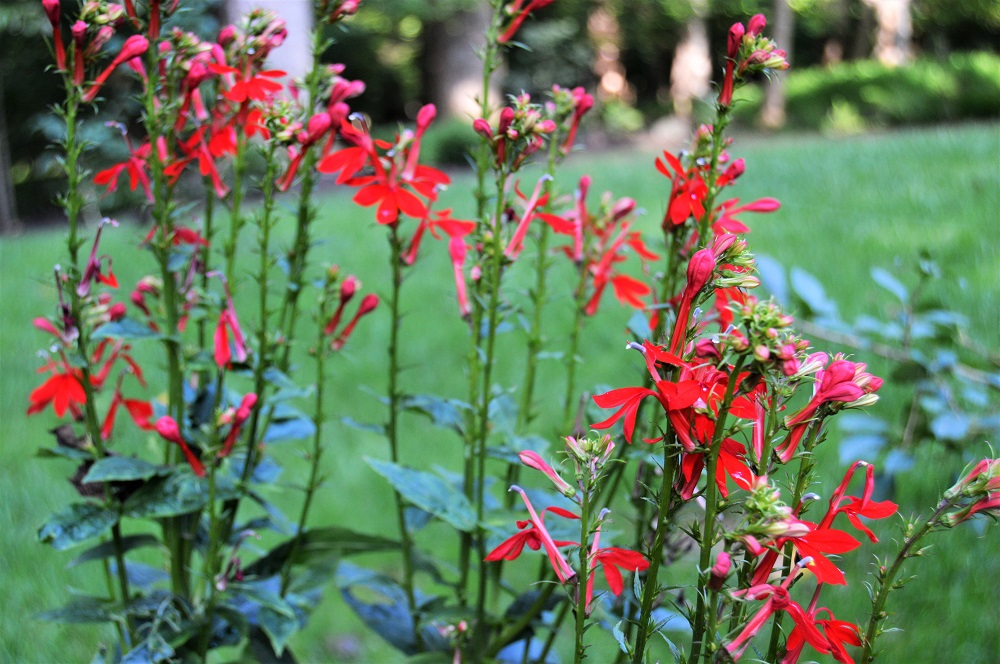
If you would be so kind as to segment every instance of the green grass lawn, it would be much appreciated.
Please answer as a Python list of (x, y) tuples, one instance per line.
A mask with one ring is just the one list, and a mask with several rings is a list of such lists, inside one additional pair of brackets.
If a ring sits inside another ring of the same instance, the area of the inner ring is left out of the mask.
[[(969, 317), (972, 331), (988, 348), (1000, 348), (1000, 129), (995, 125), (970, 125), (833, 139), (814, 136), (748, 137), (735, 143), (732, 154), (745, 157), (748, 170), (733, 192), (745, 200), (772, 195), (784, 203), (779, 213), (749, 218), (751, 249), (816, 274), (838, 302), (844, 319), (881, 310), (886, 296), (869, 279), (870, 267), (913, 263), (921, 249), (928, 249), (944, 270), (937, 294)], [(4, 607), (0, 620), (0, 660), (16, 662), (85, 661), (93, 655), (100, 637), (91, 627), (54, 625), (33, 621), (32, 615), (65, 602), (67, 589), (98, 593), (102, 585), (95, 568), (64, 569), (74, 552), (58, 552), (35, 542), (35, 531), (50, 512), (75, 499), (66, 464), (35, 459), (38, 447), (51, 445), (52, 413), (24, 418), (28, 392), (36, 385), (37, 351), (47, 340), (29, 322), (55, 308), (50, 266), (66, 255), (60, 230), (2, 238), (0, 346), (0, 447), (4, 461), (0, 500), (4, 538), (0, 553)], [(885, 662), (991, 662), (1000, 650), (997, 622), (998, 536), (967, 525), (938, 538), (930, 555), (908, 567), (919, 579), (891, 599), (894, 624), (907, 630), (884, 637)], [(386, 311), (365, 320), (363, 330), (333, 364), (337, 375), (329, 391), (328, 482), (320, 494), (313, 524), (343, 524), (361, 531), (395, 535), (390, 493), (360, 458), (387, 455), (382, 438), (338, 424), (341, 417), (374, 422), (383, 417), (379, 403), (368, 392), (385, 390)], [(465, 333), (458, 317), (445, 248), (433, 246), (412, 271), (405, 286), (405, 390), (463, 397)], [(367, 288), (384, 294), (388, 286), (388, 254), (384, 232), (373, 223), (373, 210), (356, 209), (341, 192), (321, 196), (316, 263), (339, 263), (345, 271), (357, 273)], [(654, 235), (664, 210), (667, 183), (652, 167), (653, 154), (626, 152), (574, 156), (556, 186), (569, 192), (582, 172), (592, 174), (594, 191), (634, 197), (648, 212), (641, 223)], [(292, 646), (301, 661), (351, 661), (348, 650), (357, 647), (356, 661), (399, 661), (393, 651), (365, 631), (330, 588), (308, 629)], [(628, 313), (609, 300), (598, 318), (588, 322), (580, 386), (632, 384), (640, 367), (623, 349)], [(929, 448), (916, 467), (898, 479), (896, 498), (904, 514), (928, 510), (965, 461)], [(404, 464), (455, 467), (460, 442), (414, 417), (405, 419)], [(101, 251), (111, 254), (124, 294), (153, 263), (134, 249), (144, 230), (124, 225), (106, 236)], [(860, 580), (871, 559), (868, 548), (843, 562), (853, 586), (823, 595), (842, 620), (865, 617), (868, 596)], [(285, 444), (273, 451), (286, 469), (276, 500), (292, 509), (298, 504), (303, 465), (300, 444)], [(524, 361), (517, 332), (502, 338), (498, 383), (515, 387)], [(560, 316), (568, 315), (569, 275), (564, 266), (554, 269), (552, 336), (560, 334)], [(469, 179), (460, 177), (445, 197), (458, 216), (468, 212)], [(819, 493), (842, 475), (832, 440), (820, 454), (829, 469)], [(562, 366), (552, 362), (540, 392), (561, 393)], [(421, 543), (447, 539), (452, 535), (439, 523), (422, 532)], [(158, 449), (160, 444), (137, 434), (126, 442), (136, 451)], [(878, 409), (898, 413), (901, 396), (889, 389)], [(391, 557), (373, 558), (364, 562), (395, 574)], [(552, 422), (542, 415), (536, 429), (555, 440)], [(237, 288), (239, 299), (252, 297), (255, 284), (248, 279)], [(304, 363), (295, 374), (300, 383), (308, 382), (311, 369)], [(247, 272), (256, 257), (247, 243)], [(883, 545), (892, 539), (891, 529), (882, 527)], [(291, 222), (280, 230), (286, 240), (292, 233)], [(973, 454), (990, 454), (985, 444)], [(876, 374), (887, 367), (875, 361)]]

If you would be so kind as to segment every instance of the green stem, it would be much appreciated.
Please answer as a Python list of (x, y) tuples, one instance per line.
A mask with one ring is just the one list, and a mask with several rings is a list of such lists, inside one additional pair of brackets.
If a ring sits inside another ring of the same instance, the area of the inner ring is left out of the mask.
[[(822, 421), (820, 420), (811, 425), (810, 434), (804, 445), (804, 452), (800, 458), (800, 464), (792, 497), (791, 505), (795, 515), (799, 515), (799, 506), (809, 484), (814, 464), (814, 459), (812, 452), (818, 441), (822, 428)], [(780, 629), (785, 611), (774, 613), (773, 625), (768, 648), (769, 662), (777, 658), (780, 637), (782, 630)], [(787, 578), (791, 574), (794, 561), (794, 545), (790, 542), (785, 545), (783, 554), (785, 562), (783, 570), (783, 578)]]
[[(290, 584), (292, 566), (302, 539), (315, 492), (319, 484), (319, 469), (324, 448), (322, 444), (324, 388), (326, 382), (325, 363), (327, 352), (323, 326), (328, 316), (328, 302), (332, 301), (329, 287), (324, 290), (327, 296), (323, 298), (318, 319), (315, 355), (316, 379), (316, 390), (314, 402), (314, 420), (315, 430), (310, 461), (311, 467), (304, 500), (300, 513), (294, 539), (292, 540), (290, 552), (281, 573), (280, 595), (285, 598)], [(332, 280), (328, 280), (329, 286)]]
[(495, 363), (495, 345), (500, 316), (500, 300), (504, 261), (501, 230), (500, 225), (504, 209), (504, 198), (502, 194), (505, 188), (507, 174), (504, 169), (497, 173), (497, 198), (493, 229), (490, 271), (488, 284), (487, 325), (485, 343), (485, 355), (482, 359), (481, 375), (474, 455), (476, 463), (475, 484), (475, 500), (477, 520), (477, 553), (479, 560), (479, 578), (476, 611), (477, 625), (483, 625), (485, 614), (486, 590), (488, 580), (485, 544), (485, 533), (482, 525), (485, 507), (485, 481), (486, 441), (489, 431), (489, 408), (491, 400), (492, 371)]
[[(470, 325), (470, 343), (467, 356), (468, 382), (468, 403), (473, 406), (480, 402), (481, 363), (480, 352), (482, 340), (483, 300), (483, 278), (472, 282)], [(496, 41), (503, 20), (502, 3), (491, 0), (494, 12), (485, 36), (485, 47), (483, 53), (483, 71), (481, 83), (480, 116), (488, 119), (490, 114), (490, 91), (492, 75), (498, 65), (499, 47)], [(485, 240), (484, 228), (489, 225), (488, 212), (488, 195), (486, 189), (486, 175), (492, 165), (491, 148), (488, 139), (481, 137), (476, 162), (476, 185), (474, 190), (477, 224), (474, 233), (474, 246), (484, 246)], [(466, 418), (463, 452), (463, 487), (466, 497), (471, 501), (475, 499), (475, 449), (477, 437), (477, 412), (472, 408)], [(456, 590), (457, 599), (460, 607), (466, 607), (473, 535), (469, 532), (461, 532), (460, 537), (459, 566), (460, 578)], [(498, 201), (502, 199), (502, 190), (497, 190)]]
[(591, 563), (588, 543), (591, 530), (590, 517), (590, 492), (589, 487), (582, 493), (581, 512), (581, 530), (579, 554), (579, 566), (577, 571), (575, 621), (575, 639), (574, 664), (580, 664), (586, 657), (586, 648), (584, 641), (587, 613), (587, 588)]
[(224, 246), (225, 256), (225, 275), (227, 282), (231, 284), (235, 283), (236, 256), (239, 242), (239, 236), (243, 226), (242, 205), (245, 189), (244, 183), (247, 165), (246, 163), (248, 142), (245, 132), (240, 131), (238, 135), (236, 150), (233, 162), (233, 178), (232, 197), (230, 213), (230, 230)]
[[(84, 363), (80, 369), (81, 383), (85, 396), (84, 403), (85, 424), (88, 436), (94, 447), (96, 460), (103, 459), (107, 454), (101, 434), (101, 429), (95, 407), (95, 392), (91, 378), (90, 330), (84, 323), (83, 303), (75, 286), (82, 275), (79, 264), (79, 250), (84, 241), (78, 236), (80, 216), (84, 203), (81, 191), (84, 174), (78, 163), (85, 146), (77, 135), (77, 119), (80, 102), (80, 91), (72, 82), (68, 75), (64, 74), (66, 94), (65, 118), (66, 126), (64, 171), (67, 178), (67, 192), (62, 201), (69, 228), (67, 247), (70, 260), (69, 272), (70, 278), (66, 289), (69, 299), (70, 314), (78, 329), (77, 352)], [(112, 527), (112, 538), (117, 574), (118, 589), (123, 609), (127, 609), (131, 594), (125, 561), (124, 546), (119, 519)], [(133, 643), (134, 621), (131, 614), (127, 614), (126, 624), (116, 623), (122, 646), (129, 646)], [(105, 564), (104, 569), (110, 597), (114, 598), (114, 583), (109, 565)], [(109, 483), (104, 483), (104, 498), (106, 506), (112, 506), (115, 502)]]
[(575, 300), (573, 324), (570, 331), (570, 342), (565, 361), (567, 373), (566, 391), (564, 396), (563, 421), (562, 433), (573, 433), (576, 407), (578, 400), (576, 392), (576, 380), (577, 356), (579, 349), (579, 342), (585, 317), (587, 269), (585, 264), (577, 265), (578, 275), (578, 282), (574, 292)]
[(939, 525), (944, 514), (963, 499), (960, 492), (950, 500), (942, 500), (933, 514), (916, 530), (909, 533), (889, 569), (881, 568), (878, 578), (879, 590), (872, 601), (872, 608), (862, 645), (862, 653), (859, 660), (860, 664), (870, 664), (874, 661), (876, 654), (874, 650), (875, 642), (880, 634), (879, 627), (888, 616), (885, 607), (890, 593), (897, 588), (895, 580), (905, 560), (921, 553), (909, 554), (910, 551), (917, 542)]
[(710, 161), (710, 166), (708, 170), (707, 194), (705, 202), (705, 214), (699, 222), (699, 228), (698, 243), (699, 249), (708, 246), (711, 242), (712, 237), (711, 228), (712, 213), (715, 200), (720, 190), (717, 186), (719, 158), (724, 149), (724, 133), (730, 119), (730, 108), (718, 106), (712, 133), (712, 147)]
[(652, 547), (650, 551), (650, 565), (646, 572), (645, 583), (643, 588), (636, 640), (632, 658), (633, 664), (643, 664), (648, 638), (652, 632), (650, 623), (655, 598), (661, 593), (657, 577), (663, 556), (662, 553), (667, 532), (672, 526), (668, 517), (670, 513), (674, 495), (673, 484), (678, 465), (678, 454), (673, 450), (673, 446), (665, 441), (663, 452), (664, 456), (661, 486), (658, 501), (658, 518)]
[[(730, 408), (735, 394), (739, 374), (745, 360), (745, 356), (740, 356), (733, 367), (716, 423), (712, 441), (706, 461), (706, 473), (707, 477), (705, 495), (706, 504), (699, 565), (698, 599), (689, 662), (695, 664), (701, 656), (701, 650), (704, 646), (706, 661), (709, 661), (714, 652), (715, 638), (715, 626), (717, 618), (717, 594), (713, 592), (706, 607), (706, 588), (710, 578), (711, 554), (716, 538), (715, 530), (719, 496), (718, 487), (715, 480), (718, 466), (718, 461)], [(707, 635), (707, 648), (705, 643)]]
[[(399, 334), (401, 326), (400, 300), (402, 281), (402, 259), (403, 245), (399, 235), (398, 223), (390, 225), (390, 266), (392, 273), (391, 315), (389, 353), (389, 376), (388, 383), (389, 417), (386, 427), (386, 435), (389, 442), (391, 461), (397, 465), (400, 459), (399, 450), (398, 421), (402, 406), (402, 395), (397, 384), (400, 372), (399, 355)], [(393, 493), (402, 548), (403, 584), (412, 621), (414, 638), (418, 651), (422, 649), (423, 640), (420, 630), (420, 618), (415, 596), (413, 580), (413, 541), (405, 520), (405, 502), (402, 496), (394, 487)]]

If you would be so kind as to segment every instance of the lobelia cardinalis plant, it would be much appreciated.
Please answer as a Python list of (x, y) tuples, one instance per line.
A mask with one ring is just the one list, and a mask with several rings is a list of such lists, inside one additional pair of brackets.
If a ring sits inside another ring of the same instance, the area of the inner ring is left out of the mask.
[[(480, 116), (469, 127), (479, 135), (471, 220), (436, 207), (450, 176), (420, 162), (422, 140), (437, 116), (429, 104), (391, 141), (375, 140), (356, 119), (349, 104), (366, 86), (319, 60), (327, 45), (319, 28), (313, 35), (314, 66), (302, 82), (287, 83), (265, 61), (286, 37), (281, 20), (257, 9), (210, 41), (172, 27), (182, 2), (88, 2), (70, 24), (57, 3), (43, 0), (67, 101), (56, 110), (65, 123), (67, 255), (54, 270), (58, 304), (53, 316), (33, 323), (53, 338), (42, 372), (50, 374), (29, 396), (28, 415), (54, 410), (58, 446), (47, 452), (78, 464), (71, 480), (82, 496), (43, 524), (38, 538), (62, 550), (97, 539), (76, 561), (101, 563), (107, 591), (45, 614), (55, 620), (83, 616), (115, 626), (117, 642), (101, 655), (106, 661), (207, 661), (215, 649), (234, 645), (267, 662), (280, 657), (316, 605), (320, 586), (336, 573), (343, 599), (373, 630), (407, 655), (466, 661), (546, 661), (562, 634), (576, 662), (600, 639), (594, 626), (612, 626), (618, 661), (645, 662), (660, 656), (651, 643), (672, 610), (691, 626), (689, 643), (667, 641), (677, 662), (739, 660), (751, 647), (768, 662), (796, 662), (808, 649), (848, 663), (854, 647), (870, 662), (902, 563), (925, 534), (997, 511), (997, 462), (984, 459), (948, 491), (930, 519), (908, 524), (898, 557), (878, 566), (867, 630), (818, 604), (824, 587), (849, 583), (835, 559), (862, 546), (846, 525), (877, 541), (864, 519), (888, 519), (898, 506), (874, 499), (874, 466), (854, 462), (822, 510), (815, 508), (816, 450), (836, 413), (872, 405), (882, 384), (860, 361), (812, 350), (777, 303), (748, 294), (758, 283), (740, 215), (778, 209), (773, 198), (743, 204), (725, 193), (746, 170), (726, 136), (733, 91), (755, 75), (787, 67), (783, 52), (764, 36), (762, 15), (730, 29), (725, 72), (712, 125), (697, 130), (690, 152), (661, 155), (653, 165), (669, 182), (659, 238), (643, 234), (634, 199), (607, 195), (595, 206), (589, 177), (580, 178), (571, 196), (559, 196), (558, 168), (594, 99), (584, 90), (555, 87), (544, 105), (522, 94), (503, 104), (490, 98), (491, 78), (522, 23), (551, 2), (492, 1), (493, 17), (486, 36)], [(338, 379), (329, 362), (372, 317), (389, 316), (384, 434), (390, 458), (367, 463), (392, 486), (395, 532), (356, 533), (341, 523), (312, 527), (329, 439), (327, 391)], [(115, 72), (127, 68), (139, 79), (144, 109), (141, 132), (120, 126), (130, 157), (95, 173), (94, 184), (113, 190), (124, 176), (144, 193), (155, 225), (142, 243), (154, 266), (125, 299), (99, 240), (118, 223), (103, 220), (89, 241), (81, 228), (87, 177), (77, 119)], [(468, 330), (466, 399), (410, 393), (401, 368), (421, 351), (403, 331), (404, 282), (428, 235), (446, 241), (461, 325)], [(335, 266), (313, 274), (314, 186), (323, 175), (347, 188), (387, 235), (390, 290), (381, 298)], [(592, 396), (594, 406), (615, 411), (592, 423), (575, 372), (585, 319), (595, 319), (608, 286), (622, 304), (639, 310), (639, 334), (625, 346), (641, 355), (645, 380)], [(553, 347), (541, 332), (562, 256), (569, 258), (566, 383), (561, 414), (544, 409), (536, 392), (539, 359)], [(290, 524), (263, 494), (279, 467), (270, 445), (285, 438), (308, 439), (309, 471), (299, 512)], [(400, 421), (404, 411), (421, 412), (462, 439), (461, 466), (446, 474), (404, 465), (404, 453), (422, 445)], [(515, 389), (495, 385), (499, 333), (517, 316), (524, 320), (525, 371)], [(340, 561), (345, 555), (383, 551), (399, 556), (399, 580)], [(201, 178), (206, 196), (197, 225), (182, 215), (179, 180)], [(359, 2), (324, 0), (313, 5), (316, 26), (336, 24), (357, 12)], [(295, 232), (290, 252), (279, 254), (272, 231), (284, 218), (276, 203), (291, 195)], [(435, 519), (455, 529), (452, 555), (420, 538), (421, 527)], [(524, 549), (545, 552), (536, 584), (524, 585)], [(241, 263), (238, 246), (247, 227), (256, 230), (257, 266)], [(247, 544), (265, 530), (278, 530), (282, 541), (258, 555)], [(315, 383), (304, 389), (291, 377), (305, 357), (314, 363)], [(524, 165), (545, 157), (545, 174), (522, 183)], [(534, 283), (526, 297), (510, 286), (518, 270)], [(249, 187), (259, 186), (263, 202), (251, 212), (243, 202)], [(256, 306), (238, 305), (233, 293), (251, 284)], [(540, 490), (522, 482), (521, 467), (539, 472)], [(255, 151), (265, 166), (256, 183), (247, 164)], [(313, 312), (313, 337), (303, 337), (302, 313)], [(375, 591), (390, 602), (368, 602), (353, 591)], [(163, 579), (136, 560), (157, 557)], [(546, 437), (564, 441), (553, 464)], [(622, 441), (602, 432), (622, 422)], [(680, 569), (688, 547), (694, 575)], [(135, 428), (115, 417), (124, 406)], [(128, 34), (116, 54), (106, 47)], [(137, 359), (159, 350), (159, 362)], [(501, 475), (507, 494), (490, 482)]]

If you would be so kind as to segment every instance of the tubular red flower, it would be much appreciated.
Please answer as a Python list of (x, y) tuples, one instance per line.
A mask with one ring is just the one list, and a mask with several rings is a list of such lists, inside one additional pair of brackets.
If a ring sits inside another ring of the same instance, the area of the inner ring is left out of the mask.
[(484, 560), (488, 562), (502, 559), (513, 560), (520, 554), (525, 544), (534, 550), (544, 547), (546, 553), (560, 582), (565, 583), (577, 574), (568, 563), (558, 547), (576, 543), (553, 540), (546, 528), (542, 517), (547, 510), (565, 518), (580, 519), (575, 514), (556, 507), (549, 507), (544, 509), (541, 516), (536, 512), (523, 489), (515, 485), (509, 490), (519, 492), (529, 512), (530, 520), (517, 522), (518, 527), (522, 529), (530, 525), (529, 530), (517, 533), (492, 551)]
[(378, 296), (374, 294), (368, 294), (363, 299), (357, 311), (351, 321), (345, 327), (338, 337), (332, 342), (331, 347), (335, 351), (339, 350), (345, 345), (358, 322), (361, 318), (375, 309), (379, 302)]
[(159, 435), (169, 442), (179, 445), (187, 461), (195, 475), (199, 477), (204, 477), (205, 473), (205, 467), (191, 449), (183, 438), (176, 420), (168, 416), (162, 416), (155, 424), (155, 428)]
[(467, 317), (471, 312), (471, 307), (468, 299), (463, 267), (467, 253), (467, 246), (464, 240), (460, 237), (452, 237), (449, 242), (449, 254), (451, 258), (456, 286), (456, 291), (460, 313), (463, 318)]
[(516, 259), (523, 247), (523, 240), (527, 233), (528, 227), (535, 214), (535, 208), (539, 204), (543, 189), (543, 184), (553, 178), (547, 174), (541, 177), (538, 181), (531, 196), (526, 203), (524, 212), (512, 238), (504, 252), (505, 256), (512, 260)]
[(149, 43), (147, 39), (140, 35), (133, 35), (126, 40), (120, 52), (106, 68), (100, 73), (82, 99), (86, 102), (90, 102), (96, 97), (104, 83), (111, 74), (117, 67), (126, 62), (145, 53), (148, 49)]
[(571, 496), (575, 494), (575, 489), (566, 482), (540, 455), (533, 451), (526, 450), (519, 453), (519, 458), (522, 464), (539, 471), (546, 475), (552, 482), (560, 492), (567, 496)]
[(243, 397), (235, 414), (229, 431), (223, 445), (218, 454), (218, 458), (224, 458), (229, 455), (238, 439), (243, 425), (251, 414), (253, 409), (257, 402), (258, 398), (255, 393), (249, 393)]

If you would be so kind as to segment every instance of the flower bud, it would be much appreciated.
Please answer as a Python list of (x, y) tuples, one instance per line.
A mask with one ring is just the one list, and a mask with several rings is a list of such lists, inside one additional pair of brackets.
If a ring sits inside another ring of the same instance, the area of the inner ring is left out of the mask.
[(731, 557), (726, 551), (720, 551), (716, 557), (716, 561), (710, 572), (710, 579), (708, 585), (709, 589), (715, 591), (720, 590), (731, 568)]
[(692, 292), (697, 292), (704, 288), (710, 279), (716, 266), (716, 261), (711, 249), (706, 248), (695, 253), (690, 260), (687, 270), (687, 279), (688, 283), (685, 290)]

